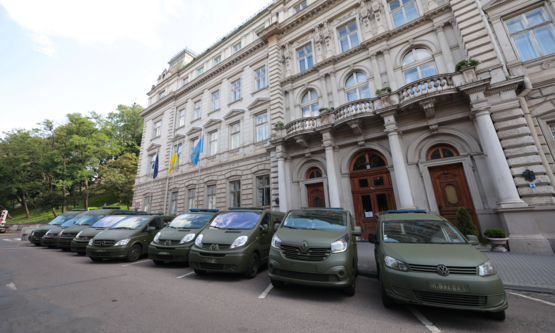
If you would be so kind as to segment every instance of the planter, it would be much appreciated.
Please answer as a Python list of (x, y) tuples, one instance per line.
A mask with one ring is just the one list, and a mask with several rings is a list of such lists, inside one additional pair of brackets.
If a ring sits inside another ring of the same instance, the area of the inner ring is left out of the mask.
[(461, 71), (463, 74), (464, 78), (466, 82), (467, 83), (474, 82), (472, 81), (476, 80), (475, 66), (461, 66)]
[(320, 125), (328, 125), (332, 123), (333, 123), (332, 113), (327, 113), (327, 112), (325, 113), (321, 113), (320, 116)]
[(499, 252), (507, 252), (507, 249), (502, 245), (505, 245), (509, 239), (510, 238), (487, 238), (490, 242), (492, 247), (492, 251)]

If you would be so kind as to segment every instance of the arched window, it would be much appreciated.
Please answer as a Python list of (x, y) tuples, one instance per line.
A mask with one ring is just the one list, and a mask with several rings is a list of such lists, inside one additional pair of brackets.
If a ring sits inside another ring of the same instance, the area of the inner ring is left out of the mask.
[(309, 117), (316, 116), (320, 113), (318, 111), (319, 107), (318, 98), (318, 93), (314, 90), (310, 90), (304, 94), (301, 100), (302, 116), (305, 117)]
[(307, 179), (318, 178), (322, 177), (322, 173), (320, 169), (318, 168), (311, 168), (307, 173)]
[(356, 72), (349, 76), (346, 81), (345, 87), (350, 89), (346, 91), (348, 103), (349, 102), (360, 99), (369, 98), (371, 97), (370, 92), (368, 87), (367, 78), (366, 74), (362, 72)]
[(433, 147), (429, 149), (427, 156), (427, 160), (432, 160), (446, 158), (450, 157), (459, 156), (459, 155), (456, 149), (450, 146), (446, 145), (439, 145)]
[(355, 156), (352, 163), (351, 167), (351, 171), (368, 170), (374, 168), (387, 166), (386, 160), (383, 155), (375, 151), (365, 151)]
[[(437, 74), (435, 63), (432, 57), (432, 53), (428, 49), (420, 48), (414, 48), (407, 53), (402, 59), (402, 63), (405, 80), (407, 84), (418, 80), (427, 77), (432, 76)], [(407, 68), (405, 71), (405, 67)]]

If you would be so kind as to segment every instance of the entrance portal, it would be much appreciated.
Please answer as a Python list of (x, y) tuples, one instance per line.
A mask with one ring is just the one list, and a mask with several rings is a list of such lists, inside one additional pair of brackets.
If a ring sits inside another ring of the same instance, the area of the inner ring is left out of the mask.
[(305, 186), (307, 187), (308, 199), (308, 206), (311, 207), (326, 207), (325, 200), (325, 195), (323, 183), (318, 183), (316, 184), (312, 184)]

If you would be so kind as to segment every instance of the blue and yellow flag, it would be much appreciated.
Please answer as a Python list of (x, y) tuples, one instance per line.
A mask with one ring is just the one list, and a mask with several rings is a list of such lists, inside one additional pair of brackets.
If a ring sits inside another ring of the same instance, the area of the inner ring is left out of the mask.
[(204, 135), (203, 135), (195, 147), (191, 155), (191, 159), (192, 163), (196, 166), (198, 163), (200, 155), (203, 151), (203, 143)]
[(177, 145), (177, 148), (170, 161), (170, 166), (168, 174), (171, 174), (172, 170), (173, 170), (175, 162), (178, 160), (179, 154), (179, 145)]

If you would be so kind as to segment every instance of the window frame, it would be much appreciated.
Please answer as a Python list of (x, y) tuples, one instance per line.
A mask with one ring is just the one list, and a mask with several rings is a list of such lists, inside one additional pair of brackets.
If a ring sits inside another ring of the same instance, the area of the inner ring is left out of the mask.
[[(435, 145), (429, 148), (427, 153), (426, 155), (426, 159), (427, 161), (438, 160), (438, 159), (432, 159), (431, 157), (432, 153), (439, 149), (440, 157), (439, 159), (451, 158), (452, 157), (456, 157), (460, 156), (458, 150), (454, 147), (450, 145), (442, 144), (438, 144), (440, 145)], [(446, 149), (450, 151), (454, 156), (449, 157), (445, 157), (444, 158), (442, 149)]]
[[(215, 111), (220, 109), (220, 91), (218, 90), (216, 91), (211, 93), (211, 111)], [(217, 95), (216, 97), (215, 99), (215, 95)]]
[[(349, 75), (347, 77), (344, 84), (345, 96), (347, 102), (351, 102), (362, 99), (361, 94), (361, 88), (365, 87), (366, 86), (370, 96), (367, 98), (372, 98), (372, 95), (369, 87), (368, 78), (368, 74), (361, 70), (358, 70), (353, 72)], [(358, 98), (352, 101), (349, 101), (348, 94), (353, 91), (356, 91), (357, 97)], [(358, 82), (358, 78), (357, 73), (361, 73), (365, 75), (366, 76), (366, 80), (362, 82)], [(355, 80), (354, 84), (348, 87), (347, 88), (347, 83), (348, 79), (352, 76), (354, 76)]]
[(239, 41), (239, 42), (235, 44), (232, 46), (233, 54), (237, 53), (238, 52), (242, 49), (242, 41)]
[(162, 124), (162, 120), (161, 120), (154, 122), (153, 134), (153, 138), (156, 138), (161, 137)]
[[(271, 176), (269, 175), (259, 175), (261, 176), (256, 176), (256, 188), (257, 206), (262, 206), (266, 207), (271, 206)], [(263, 194), (262, 202), (260, 202), (260, 197), (259, 193), (262, 188)], [(261, 187), (258, 180), (262, 179), (262, 181), (263, 185)], [(268, 180), (267, 185), (265, 182), (266, 178)]]
[(221, 64), (222, 59), (222, 55), (221, 54), (219, 55), (215, 58), (213, 59), (214, 61), (214, 66), (217, 66), (220, 62)]
[(158, 154), (151, 154), (153, 155), (149, 155), (148, 171), (148, 174), (153, 174), (153, 165), (156, 161), (156, 155)]
[[(254, 71), (255, 87), (255, 91), (258, 91), (262, 89), (267, 88), (267, 72), (266, 67), (265, 65), (261, 67)], [(263, 78), (264, 85), (262, 87), (260, 83)], [(257, 73), (264, 71), (263, 73), (259, 74)]]
[[(147, 212), (148, 213), (150, 213), (152, 208), (152, 196), (147, 196), (143, 198), (143, 203), (144, 205), (143, 210)], [(148, 205), (147, 203), (148, 201)]]
[[(217, 154), (218, 152), (218, 131), (215, 131), (208, 133), (209, 147), (208, 151), (209, 155), (209, 156), (213, 156)], [(216, 138), (215, 139), (213, 138), (214, 134)], [(215, 147), (215, 148), (213, 152), (213, 147)]]
[[(391, 20), (394, 28), (397, 28), (406, 24), (420, 17), (420, 14), (418, 8), (419, 7), (416, 0), (411, 0), (406, 4), (402, 4), (403, 0), (393, 0), (391, 1), (387, 1), (388, 9), (390, 13)], [(416, 11), (417, 17), (409, 21), (407, 20), (407, 16), (405, 12), (406, 5), (410, 5), (410, 3), (414, 3), (414, 4)], [(405, 21), (404, 23), (398, 26), (395, 26), (395, 21), (393, 15), (394, 13), (400, 11), (403, 13), (403, 17)], [(400, 6), (394, 10), (391, 9), (391, 3), (398, 1), (402, 5)]]
[[(314, 117), (319, 115), (320, 101), (320, 96), (317, 90), (313, 88), (310, 88), (303, 93), (300, 100), (301, 116), (301, 118), (305, 118)], [(317, 95), (315, 99), (311, 99), (307, 102), (303, 103), (302, 101), (304, 96), (308, 93), (308, 95), (311, 91), (315, 91)], [(311, 116), (305, 116), (303, 109), (307, 107), (310, 107)], [(317, 110), (315, 111), (312, 110), (312, 106), (316, 104), (317, 106)], [(313, 112), (317, 114), (312, 115)]]
[[(239, 121), (240, 122), (236, 122), (229, 125), (229, 143), (230, 149), (235, 149), (240, 148), (241, 144), (241, 122)], [(237, 142), (237, 146), (234, 145), (234, 136), (238, 136)], [(238, 126), (238, 130), (234, 132), (235, 125), (236, 126)]]
[[(360, 45), (361, 41), (361, 35), (359, 27), (359, 22), (355, 19), (336, 28), (337, 38), (339, 50), (339, 53), (343, 53), (348, 51)], [(356, 29), (347, 33), (346, 35), (341, 37), (339, 31), (341, 29), (345, 27), (348, 30), (348, 26), (353, 23), (355, 23), (356, 27)], [(345, 38), (347, 38), (348, 42), (349, 48), (345, 50), (342, 50), (341, 40)], [(353, 46), (350, 38), (353, 33), (356, 33), (357, 37), (358, 43), (357, 45)]]
[[(238, 79), (231, 83), (231, 101), (233, 102), (237, 101), (241, 99), (241, 79)], [(237, 86), (235, 85), (238, 84)]]
[(177, 157), (176, 163), (174, 165), (174, 169), (178, 168), (181, 160), (181, 156), (183, 148), (183, 144), (181, 143), (177, 143), (176, 146), (176, 151), (179, 146)]
[(186, 109), (183, 109), (179, 111), (178, 118), (178, 128), (185, 126)]
[[(309, 169), (306, 174), (306, 179), (312, 179), (321, 178), (325, 175), (324, 174), (320, 168), (316, 167), (313, 167)], [(320, 172), (320, 176), (318, 176), (317, 177), (316, 172)], [(314, 177), (311, 178), (310, 176), (313, 172), (314, 173)]]
[(158, 100), (160, 100), (165, 97), (165, 90), (164, 90), (158, 93)]
[[(439, 74), (438, 69), (435, 58), (432, 51), (427, 48), (423, 47), (413, 47), (409, 50), (406, 50), (401, 58), (401, 70), (405, 84), (407, 84), (423, 79), (422, 72), (420, 67), (431, 63), (434, 67), (436, 74), (425, 77), (430, 77)], [(406, 73), (411, 70), (415, 69), (416, 67), (419, 77), (418, 79), (407, 83)], [(422, 59), (417, 59), (416, 54), (416, 49), (424, 49), (430, 52), (430, 56)], [(413, 62), (403, 66), (403, 60), (411, 51), (415, 60)]]
[(295, 14), (296, 14), (304, 9), (308, 6), (307, 1), (303, 1), (302, 3), (298, 4), (298, 5), (293, 7), (294, 11), (295, 9)]
[[(257, 142), (261, 142), (267, 140), (269, 136), (269, 114), (268, 112), (265, 112), (254, 115), (255, 121), (254, 119), (255, 129), (255, 141)], [(266, 134), (265, 138), (259, 139), (258, 134), (258, 129), (262, 127), (265, 127), (266, 131), (265, 130)], [(262, 117), (265, 116), (265, 121), (259, 123), (258, 121), (259, 117)]]
[[(208, 210), (209, 209), (216, 209), (217, 205), (217, 186), (216, 184), (206, 185), (207, 201)], [(211, 193), (211, 188), (215, 189), (214, 190), (213, 193)]]
[(184, 78), (182, 82), (183, 82), (182, 85), (183, 86), (189, 83), (189, 78), (187, 77), (185, 78)]
[(197, 69), (197, 76), (201, 76), (204, 72), (204, 66), (203, 66)]
[[(503, 19), (503, 25), (515, 53), (519, 58), (523, 62), (531, 61), (547, 56), (555, 54), (555, 53), (544, 54), (533, 32), (533, 30), (546, 26), (550, 26), (552, 32), (555, 34), (554, 20), (551, 16), (549, 11), (544, 8), (544, 6), (540, 6), (532, 9), (527, 9), (519, 12), (519, 14), (508, 17)], [(538, 56), (527, 60), (524, 60), (519, 51), (513, 38), (518, 35), (528, 34), (530, 40)], [(532, 27), (529, 24), (528, 20), (525, 15), (526, 14), (536, 10), (541, 9), (546, 19), (546, 21)], [(507, 22), (520, 16), (523, 20), (527, 27), (520, 31), (511, 34)]]
[[(241, 180), (231, 180), (233, 181), (229, 181), (229, 192), (230, 206), (233, 207), (241, 207)], [(238, 189), (234, 188), (232, 184), (238, 184)], [(234, 197), (233, 193), (234, 195), (235, 193), (235, 199)]]
[(170, 215), (177, 215), (178, 196), (178, 193), (180, 192), (172, 192), (171, 197), (170, 211)]
[(187, 199), (188, 207), (189, 209), (193, 208), (197, 208), (197, 188), (188, 188), (187, 191)]
[(195, 102), (194, 101), (193, 119), (194, 120), (200, 119), (201, 118), (202, 110), (202, 99)]
[[(363, 172), (374, 169), (379, 168), (386, 168), (389, 166), (388, 161), (383, 154), (379, 152), (376, 150), (365, 150), (357, 154), (351, 159), (349, 167), (349, 172)], [(385, 166), (370, 168), (365, 169), (361, 170), (353, 170), (355, 162), (360, 156), (365, 155), (367, 166), (369, 162), (368, 155), (369, 154), (374, 154), (378, 156), (384, 161), (385, 165)]]
[(261, 38), (257, 35), (266, 28), (265, 27), (265, 26), (263, 25), (261, 26), (257, 29), (254, 31), (254, 40)]
[[(300, 73), (305, 71), (308, 70), (314, 66), (314, 48), (312, 44), (313, 43), (308, 43), (303, 46), (298, 48), (295, 50), (297, 59), (298, 72)], [(301, 68), (301, 61), (305, 63), (305, 68), (303, 71)], [(306, 53), (306, 48), (308, 47), (312, 48), (311, 49), (310, 53)], [(305, 52), (303, 56), (299, 56), (299, 51), (303, 51)], [(310, 56), (312, 63), (309, 67), (309, 64), (308, 57), (309, 59)]]

